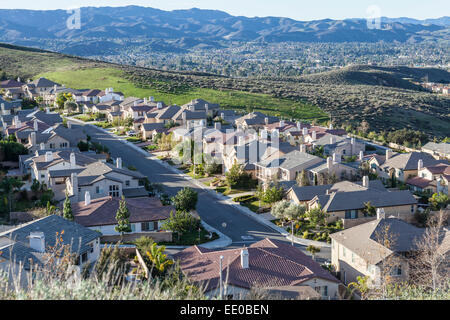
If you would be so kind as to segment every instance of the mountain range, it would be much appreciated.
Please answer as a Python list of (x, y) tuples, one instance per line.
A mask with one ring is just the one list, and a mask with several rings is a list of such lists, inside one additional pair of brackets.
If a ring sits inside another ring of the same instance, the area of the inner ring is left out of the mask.
[(183, 41), (204, 42), (210, 45), (220, 41), (295, 42), (376, 42), (380, 41), (391, 42), (419, 42), (427, 40), (446, 41), (450, 40), (450, 16), (437, 19), (419, 20), (408, 18), (381, 18), (381, 29), (369, 29), (365, 19), (301, 21), (280, 17), (253, 17), (233, 16), (222, 11), (197, 9), (166, 11), (147, 7), (127, 6), (125, 7), (83, 7), (80, 12), (81, 22), (81, 29), (68, 29), (66, 23), (71, 14), (63, 10), (26, 10), (4, 9), (0, 10), (0, 40), (12, 43), (29, 44), (40, 39), (75, 42), (91, 39), (161, 39), (166, 40), (185, 39)]

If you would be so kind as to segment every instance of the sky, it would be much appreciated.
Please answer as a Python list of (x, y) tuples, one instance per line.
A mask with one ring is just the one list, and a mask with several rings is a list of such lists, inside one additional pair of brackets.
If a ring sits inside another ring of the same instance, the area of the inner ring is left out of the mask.
[(364, 18), (373, 14), (375, 5), (375, 12), (379, 12), (380, 16), (393, 17), (406, 17), (420, 19), (450, 16), (450, 7), (447, 0), (318, 0), (189, 0), (62, 0), (28, 0), (12, 1), (0, 0), (0, 9), (33, 9), (38, 10), (75, 8), (89, 6), (116, 6), (137, 5), (167, 10), (196, 8), (221, 10), (233, 15), (252, 17), (276, 16), (281, 17), (286, 17), (298, 20), (312, 20), (329, 18), (333, 19), (356, 18)]

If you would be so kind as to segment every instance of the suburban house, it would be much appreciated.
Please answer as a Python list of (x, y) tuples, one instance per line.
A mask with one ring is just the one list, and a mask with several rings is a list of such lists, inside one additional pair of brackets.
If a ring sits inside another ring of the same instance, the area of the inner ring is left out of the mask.
[(288, 200), (292, 201), (297, 204), (306, 205), (316, 196), (321, 195), (326, 195), (327, 193), (340, 192), (367, 191), (365, 190), (373, 189), (381, 191), (386, 191), (386, 189), (380, 180), (369, 181), (366, 176), (361, 182), (357, 182), (343, 181), (332, 184), (323, 185), (319, 185), (301, 186), (295, 185), (287, 191), (287, 196)]
[(422, 151), (428, 153), (432, 155), (437, 159), (449, 159), (450, 161), (450, 143), (441, 143), (429, 142), (422, 147)]
[(399, 153), (394, 153), (390, 150), (386, 150), (386, 156), (375, 155), (370, 158), (368, 162), (373, 172), (377, 174), (384, 181), (391, 179), (393, 174), (399, 181), (404, 182), (413, 177), (417, 176), (419, 171), (424, 167), (436, 166), (436, 165), (448, 163), (446, 160), (436, 160), (432, 155), (423, 152)]
[(450, 164), (438, 164), (440, 165), (424, 167), (420, 170), (418, 170), (418, 176), (408, 179), (406, 183), (412, 191), (422, 193), (427, 193), (430, 195), (436, 193), (444, 193), (449, 195), (450, 168)]
[(313, 149), (319, 146), (323, 146), (324, 154), (329, 156), (335, 154), (339, 155), (341, 157), (349, 157), (359, 155), (360, 153), (365, 151), (365, 144), (357, 141), (355, 138), (347, 138), (342, 136), (326, 133), (316, 133), (316, 131), (312, 131), (311, 133), (307, 135), (304, 139), (305, 143), (313, 147)]
[(145, 176), (138, 172), (127, 169), (122, 167), (122, 159), (118, 158), (115, 166), (111, 164), (102, 162), (96, 162), (86, 165), (81, 172), (72, 172), (70, 179), (66, 179), (66, 189), (70, 196), (73, 202), (78, 202), (83, 201), (86, 190), (90, 193), (92, 200), (109, 196), (116, 198), (121, 198), (123, 194), (127, 198), (145, 197), (149, 195), (144, 186)]
[(142, 139), (146, 140), (150, 140), (154, 138), (158, 133), (167, 133), (168, 129), (166, 128), (164, 123), (145, 123), (143, 124), (142, 124), (140, 129), (142, 134)]
[(103, 91), (102, 91), (97, 95), (99, 100), (99, 103), (103, 103), (113, 101), (124, 101), (124, 94), (121, 92), (115, 92), (113, 88), (107, 88)]
[[(78, 202), (72, 204), (72, 209), (75, 220), (79, 224), (91, 229), (96, 230), (101, 232), (103, 236), (108, 236), (121, 235), (114, 229), (117, 225), (116, 214), (119, 208), (120, 198), (110, 197), (111, 196), (95, 199), (91, 199), (90, 193), (86, 191), (84, 201)], [(173, 206), (164, 206), (158, 198), (154, 197), (137, 197), (139, 198), (126, 199), (126, 204), (130, 215), (129, 220), (132, 230), (130, 234), (139, 234), (139, 236), (147, 236), (151, 237), (153, 233), (160, 231), (163, 222), (170, 217), (170, 213), (175, 210)]]
[[(217, 251), (197, 246), (190, 247), (174, 255), (174, 259), (179, 261), (182, 271), (191, 281), (205, 290), (205, 294), (210, 297), (217, 297), (220, 293), (220, 281), (222, 277), (223, 289), (223, 296), (229, 299), (243, 299), (253, 287), (270, 290), (276, 288), (279, 293), (289, 292), (303, 286), (309, 286), (319, 293), (323, 299), (340, 299), (338, 289), (340, 282), (332, 275), (300, 250), (287, 243), (275, 240), (264, 239), (247, 247)], [(221, 256), (223, 256), (222, 269), (220, 269)]]
[(76, 270), (80, 272), (83, 266), (89, 263), (95, 262), (99, 257), (100, 253), (100, 233), (87, 228), (75, 222), (69, 221), (57, 215), (51, 215), (31, 222), (9, 230), (0, 234), (0, 250), (2, 254), (0, 261), (0, 269), (17, 276), (21, 274), (21, 286), (27, 285), (27, 276), (31, 269), (36, 270), (36, 267), (45, 265), (52, 253), (49, 248), (55, 246), (57, 237), (61, 237), (63, 241), (62, 245), (69, 245), (70, 251), (76, 255)]
[(258, 130), (264, 128), (264, 126), (275, 123), (279, 123), (279, 118), (271, 116), (266, 115), (260, 112), (253, 112), (248, 114), (247, 114), (235, 120), (235, 125), (236, 125), (238, 129), (246, 130), (251, 129)]
[(24, 93), (28, 98), (33, 99), (37, 97), (43, 97), (50, 93), (50, 92), (56, 88), (61, 88), (65, 86), (62, 86), (62, 85), (45, 78), (41, 77), (37, 79), (29, 82), (22, 87), (22, 89)]
[[(27, 141), (26, 145), (31, 152), (38, 150), (52, 150), (59, 149), (76, 148), (80, 142), (87, 142), (87, 136), (81, 126), (73, 125), (69, 123), (67, 129), (64, 125), (60, 124), (48, 128), (43, 131), (39, 132), (39, 124), (36, 125), (38, 130), (28, 131), (20, 131), (16, 132), (16, 136), (22, 138), (26, 137)], [(35, 120), (35, 125), (38, 120)]]
[(1, 115), (13, 115), (17, 113), (17, 111), (23, 110), (22, 109), (22, 105), (20, 100), (12, 101), (7, 101), (0, 97), (0, 108)]
[[(358, 276), (368, 276), (371, 281), (371, 285), (375, 287), (379, 286), (382, 274), (388, 273), (393, 280), (402, 281), (408, 280), (409, 272), (409, 266), (407, 257), (417, 249), (415, 243), (418, 240), (423, 236), (424, 229), (418, 228), (401, 220), (394, 218), (380, 218), (376, 220), (368, 222), (346, 230), (329, 235), (332, 239), (332, 264), (340, 277), (341, 281), (346, 285), (357, 280)], [(391, 267), (387, 267), (388, 263)]]
[(392, 215), (408, 222), (414, 220), (414, 215), (417, 209), (417, 200), (409, 190), (397, 191), (383, 191), (370, 188), (366, 190), (341, 192), (339, 191), (332, 191), (328, 190), (325, 195), (316, 195), (313, 199), (309, 201), (307, 205), (309, 209), (320, 208), (327, 213), (327, 222), (331, 223), (339, 220), (343, 220), (353, 225), (368, 218), (371, 218), (365, 210), (366, 204), (370, 202), (372, 206), (385, 212), (386, 215)]
[(186, 109), (193, 112), (198, 111), (203, 111), (208, 115), (206, 116), (214, 117), (217, 113), (220, 108), (221, 107), (217, 104), (213, 104), (209, 102), (202, 99), (195, 99), (182, 106), (182, 109)]
[(300, 174), (303, 170), (307, 171), (311, 168), (323, 162), (323, 159), (305, 152), (293, 151), (282, 156), (277, 154), (255, 164), (256, 170), (256, 177), (263, 182), (271, 179), (274, 177), (282, 181), (291, 181), (296, 179), (298, 174)]

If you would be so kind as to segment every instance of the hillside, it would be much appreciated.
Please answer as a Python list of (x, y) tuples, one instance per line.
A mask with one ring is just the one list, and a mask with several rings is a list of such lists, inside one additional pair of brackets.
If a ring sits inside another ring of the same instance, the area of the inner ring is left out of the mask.
[(55, 53), (25, 50), (21, 48), (0, 46), (0, 68), (12, 76), (45, 76), (53, 80), (75, 88), (101, 88), (110, 86), (127, 94), (142, 97), (152, 95), (169, 103), (183, 104), (194, 98), (200, 97), (233, 109), (242, 110), (257, 110), (290, 118), (327, 121), (331, 114), (334, 124), (359, 126), (362, 120), (366, 120), (370, 126), (370, 131), (378, 131), (405, 128), (420, 130), (434, 136), (450, 136), (450, 98), (425, 92), (405, 79), (419, 79), (427, 75), (432, 79), (448, 80), (450, 76), (448, 72), (437, 69), (408, 68), (404, 67), (392, 68), (353, 66), (338, 71), (296, 78), (263, 79), (247, 78), (233, 78), (202, 73), (163, 71), (154, 69), (113, 64), (83, 59)]
[(428, 38), (439, 40), (439, 33), (450, 26), (446, 17), (439, 19), (424, 21), (409, 19), (382, 19), (381, 29), (368, 29), (366, 19), (301, 21), (280, 17), (253, 17), (233, 16), (222, 11), (197, 9), (165, 11), (148, 7), (128, 6), (124, 7), (81, 7), (82, 23), (81, 28), (72, 29), (67, 28), (66, 21), (70, 15), (64, 10), (0, 10), (0, 26), (1, 40), (14, 41), (21, 39), (63, 39), (67, 40), (97, 38), (109, 39), (113, 38), (120, 39), (138, 38), (169, 39), (190, 38), (205, 41), (209, 40), (282, 42), (286, 41), (305, 42), (376, 42), (380, 41), (393, 42), (422, 41)]

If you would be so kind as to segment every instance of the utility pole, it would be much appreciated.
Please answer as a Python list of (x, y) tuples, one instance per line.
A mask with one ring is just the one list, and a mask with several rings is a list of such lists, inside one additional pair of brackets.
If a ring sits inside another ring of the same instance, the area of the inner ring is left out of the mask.
[(294, 241), (294, 227), (293, 223), (295, 222), (291, 221), (291, 245), (294, 246), (293, 239)]
[(222, 254), (220, 257), (219, 268), (221, 269), (219, 270), (220, 274), (219, 284), (220, 286), (219, 288), (220, 292), (219, 297), (221, 301), (223, 298), (223, 287), (222, 270), (222, 264), (224, 257)]

